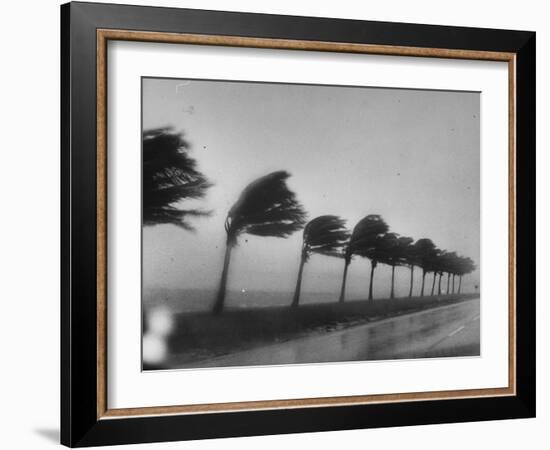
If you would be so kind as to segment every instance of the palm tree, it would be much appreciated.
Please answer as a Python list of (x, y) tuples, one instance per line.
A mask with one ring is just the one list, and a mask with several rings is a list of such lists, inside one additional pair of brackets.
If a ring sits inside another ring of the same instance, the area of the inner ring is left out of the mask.
[(444, 250), (439, 253), (434, 262), (435, 262), (434, 269), (439, 276), (438, 289), (438, 295), (442, 295), (442, 291), (441, 286), (443, 274), (448, 273), (447, 284), (447, 289), (446, 294), (450, 293), (449, 292), (450, 274), (454, 269), (455, 261), (457, 257), (456, 252), (448, 252)]
[(438, 295), (442, 294), (441, 293), (441, 280), (442, 270), (441, 272), (442, 264), (442, 257), (445, 253), (445, 250), (436, 249), (436, 253), (433, 257), (431, 261), (430, 267), (430, 271), (433, 272), (433, 279), (431, 292), (431, 296), (434, 296), (435, 292), (435, 286), (437, 281), (437, 277), (439, 276), (438, 291)]
[(392, 269), (390, 299), (395, 297), (394, 291), (395, 271), (395, 267), (407, 264), (406, 263), (408, 251), (413, 239), (409, 237), (400, 237), (394, 233), (387, 233), (379, 239), (379, 242), (375, 252), (377, 260), (391, 266)]
[(412, 297), (413, 293), (414, 281), (414, 270), (415, 266), (420, 265), (419, 256), (419, 249), (416, 245), (418, 241), (413, 244), (411, 238), (411, 242), (407, 246), (405, 250), (404, 261), (404, 265), (408, 266), (410, 270), (409, 290), (408, 297)]
[(459, 277), (458, 292), (456, 293), (460, 294), (461, 292), (462, 276), (471, 273), (476, 269), (476, 265), (472, 259), (468, 257), (460, 257), (457, 266), (457, 274)]
[(290, 175), (287, 171), (276, 171), (257, 179), (248, 185), (242, 192), (236, 203), (230, 208), (224, 224), (227, 237), (223, 268), (217, 297), (213, 311), (216, 315), (223, 311), (229, 266), (232, 248), (237, 245), (237, 239), (242, 234), (248, 234), (265, 237), (275, 237), (286, 238), (304, 226), (306, 218), (305, 210), (296, 198), (295, 193), (288, 188), (286, 181)]
[(454, 271), (452, 275), (452, 294), (455, 294), (458, 283), (456, 283), (456, 277), (458, 276), (459, 266), (459, 260), (457, 259), (456, 263), (455, 261), (455, 266)]
[(434, 295), (435, 286), (438, 274), (439, 273), (435, 270), (433, 270), (433, 279), (431, 291), (431, 296), (435, 296)]
[(437, 257), (438, 251), (435, 245), (431, 240), (426, 238), (423, 238), (416, 241), (414, 245), (414, 253), (416, 257), (417, 264), (422, 268), (422, 280), (421, 291), (420, 295), (424, 297), (425, 280), (426, 274), (430, 272), (433, 266), (434, 259)]
[(436, 272), (439, 277), (438, 286), (438, 296), (441, 296), (442, 293), (441, 288), (442, 277), (444, 272), (446, 261), (446, 257), (447, 253), (444, 249), (438, 256), (435, 261), (435, 266)]
[(292, 303), (292, 307), (297, 307), (299, 303), (301, 288), (303, 270), (305, 262), (309, 259), (310, 255), (315, 253), (328, 256), (343, 257), (344, 255), (342, 250), (346, 244), (349, 238), (349, 232), (345, 227), (345, 220), (333, 215), (323, 215), (311, 220), (304, 228), (300, 262), (296, 287)]
[(379, 215), (367, 215), (358, 222), (354, 228), (350, 239), (345, 251), (344, 259), (345, 263), (343, 280), (340, 301), (344, 301), (347, 270), (353, 256), (356, 255), (369, 258), (371, 262), (371, 268), (369, 286), (369, 300), (373, 301), (373, 281), (374, 271), (377, 265), (377, 261), (374, 257), (379, 238), (387, 232), (389, 228), (383, 218)]
[(349, 240), (343, 252), (344, 266), (344, 270), (343, 274), (340, 294), (339, 298), (339, 302), (342, 303), (345, 301), (345, 297), (347, 278), (348, 269), (351, 262), (352, 256), (350, 249)]
[[(446, 293), (448, 296), (451, 292), (451, 276), (455, 277), (454, 276), (455, 271), (457, 266), (458, 256), (455, 252), (450, 252), (445, 255), (444, 267), (447, 273), (447, 284)], [(454, 294), (454, 288), (452, 292)]]
[(208, 215), (208, 212), (198, 209), (183, 209), (179, 203), (184, 200), (203, 198), (211, 184), (203, 174), (198, 170), (196, 160), (189, 156), (190, 145), (184, 138), (182, 133), (173, 132), (170, 127), (144, 131), (142, 138), (143, 150), (142, 184), (143, 220), (144, 226), (151, 226), (161, 224), (173, 224), (188, 230), (194, 229), (187, 220), (188, 216), (199, 216)]
[(451, 289), (452, 289), (451, 293), (454, 294), (455, 292), (455, 283), (456, 273), (457, 272), (453, 273), (453, 276), (451, 280), (452, 280), (451, 283)]

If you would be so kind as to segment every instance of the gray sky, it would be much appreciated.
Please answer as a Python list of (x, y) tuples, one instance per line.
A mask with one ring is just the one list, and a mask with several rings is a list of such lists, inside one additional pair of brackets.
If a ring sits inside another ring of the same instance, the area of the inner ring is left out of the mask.
[[(199, 168), (214, 184), (204, 200), (191, 204), (214, 211), (211, 217), (194, 219), (197, 231), (193, 233), (168, 225), (146, 227), (143, 232), (143, 287), (214, 288), (218, 283), (222, 265), (225, 240), (223, 224), (227, 212), (245, 186), (254, 179), (275, 170), (288, 170), (292, 175), (288, 183), (305, 207), (310, 219), (323, 214), (335, 214), (347, 219), (350, 229), (366, 214), (381, 214), (394, 232), (415, 238), (430, 237), (439, 247), (470, 257), (479, 265), (480, 239), (480, 102), (478, 93), (347, 87), (337, 87), (212, 81), (143, 79), (143, 129), (169, 126), (183, 132), (192, 145), (191, 155), (197, 160)], [(293, 291), (298, 267), (301, 236), (299, 232), (287, 239), (242, 236), (232, 256), (228, 289), (233, 290), (254, 290)], [(314, 255), (305, 267), (303, 289), (307, 292), (338, 292), (344, 263), (339, 259)], [(356, 257), (350, 268), (348, 283), (349, 298), (365, 297), (369, 267), (368, 261)], [(387, 296), (390, 270), (382, 266), (376, 272), (375, 295)], [(408, 277), (404, 269), (400, 269), (396, 281), (397, 293), (407, 293)], [(464, 284), (468, 291), (479, 278), (478, 270)]]

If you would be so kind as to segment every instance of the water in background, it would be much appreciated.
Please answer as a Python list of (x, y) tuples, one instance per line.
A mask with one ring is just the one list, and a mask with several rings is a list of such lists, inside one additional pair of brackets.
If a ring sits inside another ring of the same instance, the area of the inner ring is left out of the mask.
[[(163, 306), (168, 308), (174, 313), (209, 311), (213, 306), (216, 295), (216, 290), (198, 289), (172, 289), (159, 288), (155, 289), (144, 289), (143, 296), (143, 305), (145, 309)], [(226, 308), (253, 308), (275, 306), (289, 306), (292, 301), (293, 292), (288, 293), (265, 291), (228, 291), (226, 297)], [(301, 304), (338, 302), (338, 293), (311, 293), (303, 292), (300, 298)]]

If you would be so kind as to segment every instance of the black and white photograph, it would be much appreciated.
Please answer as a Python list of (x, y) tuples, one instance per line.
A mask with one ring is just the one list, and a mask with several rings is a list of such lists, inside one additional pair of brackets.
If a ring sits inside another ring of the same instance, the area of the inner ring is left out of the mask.
[(550, 310), (545, 279), (550, 271), (549, 151), (550, 79), (548, 17), (544, 2), (460, 2), (455, 8), (434, 0), (378, 2), (337, 2), (221, 0), (80, 0), (7, 2), (3, 10), (3, 89), (2, 254), (2, 419), (1, 448), (12, 450), (116, 447), (132, 449), (236, 450), (331, 449), (363, 450), (367, 447), (454, 450), (491, 446), (499, 450), (517, 450), (529, 443), (534, 450), (547, 447), (550, 424), (550, 327), (545, 326)]
[(142, 368), (150, 370), (452, 357), (480, 356), (480, 93), (470, 92), (184, 79), (142, 78)]
[(480, 356), (480, 116), (479, 92), (466, 92), (183, 79), (142, 78), (142, 252), (143, 370), (474, 356)]

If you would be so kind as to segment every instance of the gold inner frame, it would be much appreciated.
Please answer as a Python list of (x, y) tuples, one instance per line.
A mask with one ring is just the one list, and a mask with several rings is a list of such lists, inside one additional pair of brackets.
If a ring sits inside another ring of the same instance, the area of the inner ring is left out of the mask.
[[(167, 33), (106, 29), (97, 29), (97, 226), (97, 419), (110, 419), (123, 417), (228, 412), (256, 410), (299, 408), (430, 400), (439, 400), (480, 397), (512, 396), (516, 394), (516, 240), (515, 229), (516, 213), (515, 140), (516, 118), (516, 53), (380, 45), (349, 43), (258, 38), (231, 36)], [(508, 245), (509, 249), (509, 323), (509, 362), (507, 387), (478, 389), (328, 397), (183, 405), (109, 409), (107, 402), (107, 230), (107, 46), (108, 40), (113, 40), (241, 47), (371, 54), (417, 57), (427, 57), (508, 62), (509, 80), (508, 87), (509, 107), (508, 115), (509, 153), (508, 197), (509, 215)]]

